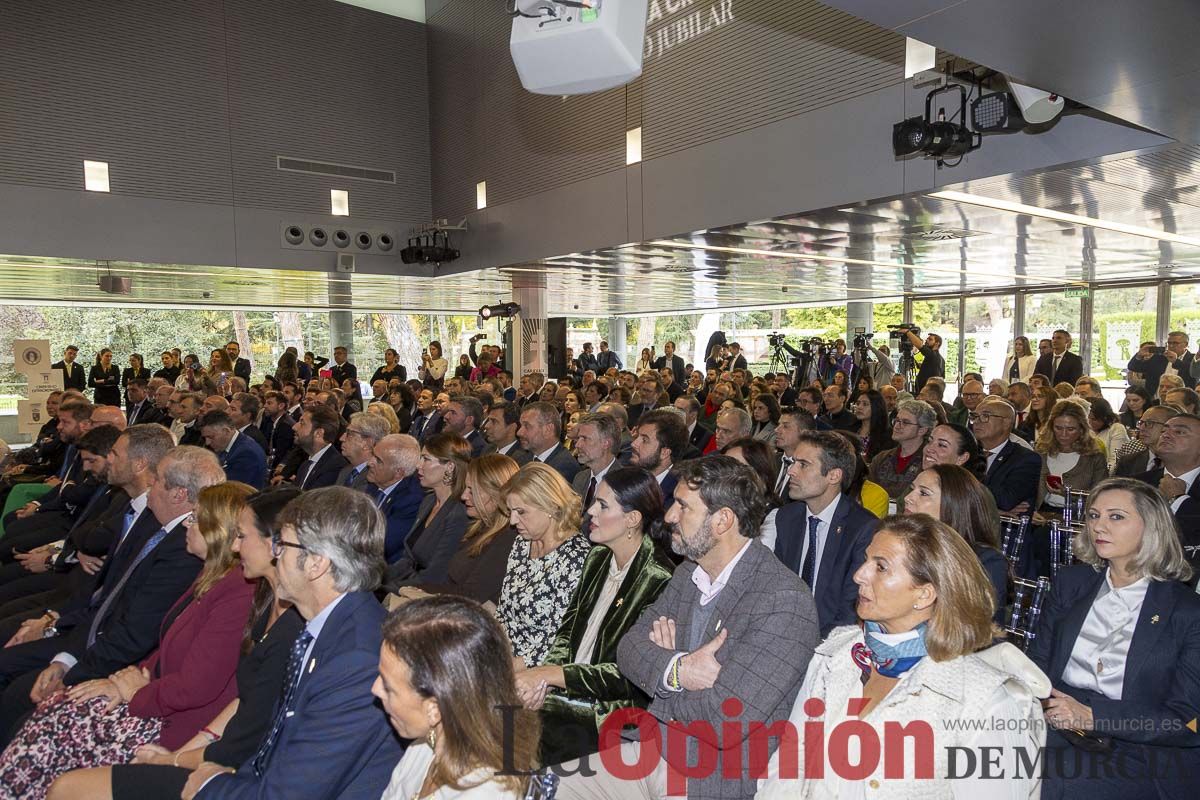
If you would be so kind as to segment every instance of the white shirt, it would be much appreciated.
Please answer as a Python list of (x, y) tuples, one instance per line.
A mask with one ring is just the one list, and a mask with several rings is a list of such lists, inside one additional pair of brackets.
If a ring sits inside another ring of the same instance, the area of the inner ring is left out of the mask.
[(458, 790), (444, 786), (427, 796), (421, 796), (420, 792), (429, 771), (433, 758), (433, 751), (425, 741), (415, 741), (408, 746), (394, 770), (390, 781), (380, 800), (408, 800), (420, 796), (424, 800), (458, 800), (463, 797), (472, 800), (521, 800), (521, 796), (505, 790), (493, 780), (489, 770), (480, 769), (457, 781), (468, 788)]
[(804, 545), (802, 549), (800, 563), (804, 563), (807, 557), (809, 542), (809, 518), (816, 517), (820, 522), (817, 529), (817, 548), (815, 556), (813, 578), (810, 589), (815, 595), (823, 553), (830, 533), (831, 523), (841, 499), (840, 494), (820, 512), (816, 514), (805, 514), (803, 528)]
[(616, 460), (614, 457), (603, 469), (598, 472), (593, 472), (592, 474), (597, 486), (611, 468), (616, 464)]
[(673, 467), (673, 465), (663, 470), (659, 473), (654, 476), (657, 483), (661, 486), (663, 482), (670, 472)]
[(497, 448), (497, 454), (507, 455), (516, 447), (518, 443), (515, 438), (513, 441), (506, 445)]
[(1187, 498), (1198, 475), (1200, 475), (1200, 467), (1197, 467), (1181, 475), (1175, 476), (1168, 471), (1164, 470), (1164, 475), (1176, 478), (1184, 483), (1186, 487), (1184, 494), (1174, 499), (1171, 504), (1172, 512), (1178, 512), (1179, 508)]
[(753, 540), (748, 540), (715, 578), (711, 579), (706, 571), (697, 564), (691, 575), (691, 580), (701, 593), (700, 602), (702, 606), (707, 605), (714, 600), (727, 583), (732, 572), (753, 542)]
[(617, 568), (615, 555), (610, 558), (606, 581), (589, 617), (588, 622), (578, 648), (574, 655), (574, 663), (590, 664), (600, 629), (609, 610), (634, 561), (634, 556), (622, 567)]
[(1106, 571), (1105, 582), (1092, 605), (1072, 649), (1071, 655), (1063, 673), (1063, 680), (1072, 686), (1098, 692), (1113, 700), (1122, 700), (1124, 675), (1130, 647), (1139, 615), (1149, 587), (1149, 578), (1143, 578), (1125, 587), (1115, 588), (1111, 582), (1111, 571)]
[(556, 450), (559, 445), (556, 443), (548, 449), (541, 453), (535, 456), (536, 460), (540, 462), (545, 463), (552, 453)]

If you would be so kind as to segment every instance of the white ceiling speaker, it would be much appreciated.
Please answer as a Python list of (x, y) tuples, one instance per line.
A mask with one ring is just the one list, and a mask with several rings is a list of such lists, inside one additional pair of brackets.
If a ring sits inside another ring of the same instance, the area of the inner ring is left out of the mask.
[(352, 254), (337, 254), (336, 271), (340, 273), (355, 273), (355, 256)]
[(1008, 81), (1011, 92), (1017, 103), (1026, 122), (1031, 125), (1043, 124), (1052, 121), (1062, 113), (1065, 107), (1065, 101), (1062, 96), (1019, 83), (1009, 77)]

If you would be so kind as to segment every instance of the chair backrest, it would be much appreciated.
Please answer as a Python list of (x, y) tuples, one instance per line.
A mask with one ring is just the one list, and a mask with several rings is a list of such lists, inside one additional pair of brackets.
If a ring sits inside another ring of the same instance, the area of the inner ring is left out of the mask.
[(1064, 486), (1064, 497), (1063, 522), (1068, 526), (1083, 522), (1083, 514), (1090, 492), (1074, 490), (1068, 486)]
[(524, 800), (555, 800), (560, 779), (558, 775), (548, 768), (544, 768), (531, 776), (529, 784)]
[(1016, 567), (1023, 549), (1031, 518), (1027, 515), (1000, 515), (1001, 552), (1012, 565)]
[(1055, 578), (1059, 569), (1074, 563), (1074, 537), (1082, 534), (1085, 527), (1081, 524), (1071, 524), (1053, 519), (1050, 524), (1050, 555), (1051, 579)]
[(1018, 578), (1013, 580), (1013, 601), (1008, 622), (1005, 626), (1005, 631), (1013, 637), (1019, 638), (1021, 650), (1027, 650), (1036, 637), (1043, 605), (1050, 591), (1050, 578), (1040, 577), (1035, 580)]

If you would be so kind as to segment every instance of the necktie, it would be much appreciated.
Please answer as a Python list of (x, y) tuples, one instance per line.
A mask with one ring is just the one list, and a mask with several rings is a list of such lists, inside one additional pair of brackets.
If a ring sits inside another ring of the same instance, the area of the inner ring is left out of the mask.
[(782, 459), (782, 465), (780, 474), (775, 489), (775, 495), (783, 498), (789, 482), (788, 470), (794, 462), (794, 458), (785, 455)]
[(1062, 356), (1060, 355), (1055, 355), (1053, 361), (1053, 365), (1051, 379), (1051, 383), (1054, 383), (1055, 381), (1056, 374), (1060, 364)]
[(368, 494), (374, 501), (377, 507), (382, 507), (383, 503), (387, 499), (387, 494), (381, 489), (373, 485), (368, 485)]
[(127, 422), (128, 425), (136, 424), (136, 420), (141, 408), (141, 404), (137, 404), (131, 409), (129, 418)]
[(228, 460), (228, 450), (222, 450), (218, 455), (219, 464), (223, 469), (226, 465)]
[(169, 532), (163, 527), (147, 541), (104, 600), (92, 621), (87, 638), (87, 647), (92, 647), (96, 641), (100, 627), (112, 604), (141, 561), (145, 559), (158, 545)]
[(585, 495), (583, 508), (584, 512), (593, 504), (595, 492), (597, 485), (597, 480), (595, 475), (593, 474), (591, 478)]
[(73, 465), (77, 451), (75, 444), (69, 444), (65, 452), (63, 464), (57, 476), (61, 481), (65, 481)]
[(361, 473), (365, 465), (361, 465), (351, 470), (344, 482), (342, 486), (351, 487)]
[(1154, 471), (1162, 468), (1162, 464), (1161, 459), (1155, 456), (1152, 460), (1149, 467), (1150, 471)]
[(817, 540), (820, 518), (809, 516), (808, 546), (805, 553), (800, 576), (805, 583), (813, 590), (813, 585), (816, 561)]
[(272, 748), (277, 739), (294, 701), (301, 672), (300, 668), (309, 644), (313, 639), (312, 634), (304, 629), (294, 642), (287, 667), (283, 694), (276, 709), (276, 714), (271, 730), (252, 760), (252, 767), (256, 777), (261, 777), (264, 771)]
[(298, 470), (296, 484), (298, 488), (303, 489), (309, 474), (313, 466), (313, 461), (310, 459), (304, 462)]

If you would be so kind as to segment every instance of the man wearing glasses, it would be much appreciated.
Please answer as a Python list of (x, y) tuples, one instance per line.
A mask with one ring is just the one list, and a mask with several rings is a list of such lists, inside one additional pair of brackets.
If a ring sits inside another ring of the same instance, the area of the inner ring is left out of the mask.
[(293, 645), (274, 719), (257, 752), (236, 770), (207, 761), (191, 774), (183, 795), (209, 800), (214, 798), (291, 797), (380, 797), (403, 750), (370, 692), (377, 673), (384, 610), (372, 593), (383, 571), (384, 523), (372, 500), (362, 492), (336, 486), (309, 491), (289, 503), (278, 517), (279, 533), (271, 543), (278, 573), (277, 600), (291, 603), (308, 623)]
[(1197, 479), (1200, 474), (1200, 417), (1189, 414), (1178, 414), (1165, 423), (1158, 437), (1156, 449), (1161, 465), (1135, 477), (1158, 488), (1168, 502), (1179, 526), (1185, 555), (1195, 568), (1200, 560), (1200, 483)]
[(1002, 513), (1024, 514), (1034, 510), (1041, 467), (1041, 457), (1022, 440), (1012, 434), (1016, 413), (1012, 406), (1004, 399), (989, 397), (980, 402), (969, 418), (975, 435), (987, 460), (984, 483), (992, 493), (998, 508)]
[(977, 380), (969, 380), (963, 383), (960, 393), (963, 407), (954, 409), (949, 416), (949, 422), (970, 427), (970, 415), (975, 413), (985, 395), (983, 384)]
[(1177, 416), (1179, 412), (1168, 406), (1154, 406), (1144, 412), (1133, 433), (1133, 439), (1143, 445), (1139, 451), (1119, 458), (1116, 465), (1114, 475), (1124, 477), (1134, 477), (1161, 467), (1157, 454), (1158, 443), (1167, 422)]

